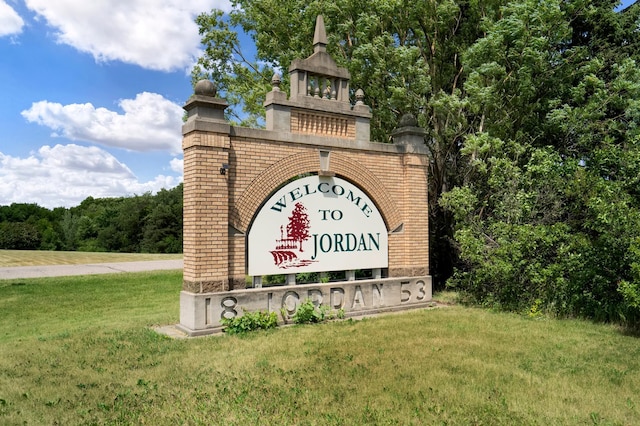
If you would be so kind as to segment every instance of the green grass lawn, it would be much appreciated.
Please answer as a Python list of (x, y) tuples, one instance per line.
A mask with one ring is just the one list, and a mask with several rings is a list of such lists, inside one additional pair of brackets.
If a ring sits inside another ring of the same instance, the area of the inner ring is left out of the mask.
[(44, 251), (22, 250), (0, 250), (0, 267), (27, 266), (55, 265), (72, 264), (87, 264), (138, 261), (157, 260), (182, 259), (182, 254), (159, 254), (137, 253), (118, 253), (84, 252)]
[(0, 281), (0, 424), (216, 424), (305, 425), (420, 424), (547, 425), (640, 424), (640, 341), (617, 328), (582, 321), (534, 319), (455, 306), (315, 325), (286, 327), (242, 336), (220, 336), (174, 340), (155, 333), (151, 326), (178, 322), (181, 271)]

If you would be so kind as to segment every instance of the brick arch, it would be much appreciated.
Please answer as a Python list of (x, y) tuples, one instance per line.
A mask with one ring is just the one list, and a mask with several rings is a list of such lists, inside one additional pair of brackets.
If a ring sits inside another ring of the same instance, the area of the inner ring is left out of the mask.
[[(319, 171), (319, 155), (318, 151), (294, 154), (267, 168), (244, 189), (235, 206), (230, 212), (229, 220), (231, 225), (242, 232), (246, 232), (255, 214), (265, 200), (285, 182), (295, 176), (305, 173), (313, 173)], [(383, 183), (376, 175), (361, 164), (350, 159), (345, 155), (339, 153), (331, 152), (331, 170), (337, 175), (353, 183), (365, 192), (376, 205), (389, 231), (393, 230), (402, 224), (400, 211), (397, 206), (398, 204), (386, 189)]]

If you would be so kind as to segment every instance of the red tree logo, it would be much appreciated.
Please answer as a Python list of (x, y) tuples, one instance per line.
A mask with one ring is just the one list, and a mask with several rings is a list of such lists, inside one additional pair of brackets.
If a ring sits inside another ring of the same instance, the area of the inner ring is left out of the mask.
[(299, 242), (299, 251), (303, 253), (302, 242), (310, 238), (309, 229), (310, 228), (309, 219), (306, 208), (300, 203), (296, 203), (294, 209), (287, 225), (287, 231), (288, 237)]

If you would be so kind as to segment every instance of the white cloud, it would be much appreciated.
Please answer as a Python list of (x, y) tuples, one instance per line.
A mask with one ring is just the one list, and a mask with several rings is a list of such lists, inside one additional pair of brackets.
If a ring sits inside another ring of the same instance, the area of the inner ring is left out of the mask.
[(57, 30), (56, 34), (58, 42), (70, 45), (79, 50), (92, 54), (96, 61), (108, 61), (117, 60), (155, 70), (171, 71), (188, 67), (193, 63), (193, 58), (199, 55), (200, 37), (194, 19), (199, 13), (209, 12), (213, 7), (227, 11), (231, 9), (229, 0), (128, 0), (124, 1), (104, 0), (81, 1), (75, 0), (25, 0), (27, 7), (46, 19), (47, 23)]
[(27, 158), (14, 157), (0, 153), (0, 191), (0, 205), (7, 205), (14, 202), (25, 203), (34, 203), (47, 208), (76, 206), (87, 197), (92, 196), (97, 198), (127, 196), (149, 192), (154, 193), (163, 188), (171, 188), (182, 182), (182, 177), (160, 175), (147, 182), (140, 182), (128, 167), (119, 161), (109, 153), (97, 147), (86, 147), (70, 144), (66, 145), (44, 146)]
[(0, 37), (10, 35), (19, 34), (22, 30), (23, 25), (24, 27), (24, 22), (17, 12), (3, 0), (0, 0)]
[(183, 111), (181, 107), (157, 94), (144, 92), (137, 95), (135, 99), (120, 100), (119, 105), (125, 114), (120, 114), (102, 107), (98, 108), (89, 103), (64, 105), (46, 101), (40, 101), (32, 104), (31, 108), (20, 113), (29, 121), (49, 127), (55, 132), (52, 136), (61, 136), (74, 140), (81, 140), (124, 149), (131, 151), (147, 152), (152, 151), (167, 151), (174, 154), (181, 152), (181, 130)]
[(183, 172), (184, 160), (182, 159), (175, 158), (170, 161), (170, 166), (171, 170), (177, 173), (183, 174)]

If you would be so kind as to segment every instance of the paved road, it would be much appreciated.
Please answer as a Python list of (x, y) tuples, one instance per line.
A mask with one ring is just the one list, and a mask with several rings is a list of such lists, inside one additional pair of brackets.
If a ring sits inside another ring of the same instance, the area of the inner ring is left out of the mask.
[(67, 276), (80, 275), (103, 274), (126, 272), (135, 272), (155, 270), (171, 270), (183, 268), (183, 260), (178, 259), (176, 260), (145, 261), (110, 263), (83, 264), (77, 265), (59, 265), (37, 266), (11, 267), (0, 268), (0, 280), (5, 279), (12, 279)]

